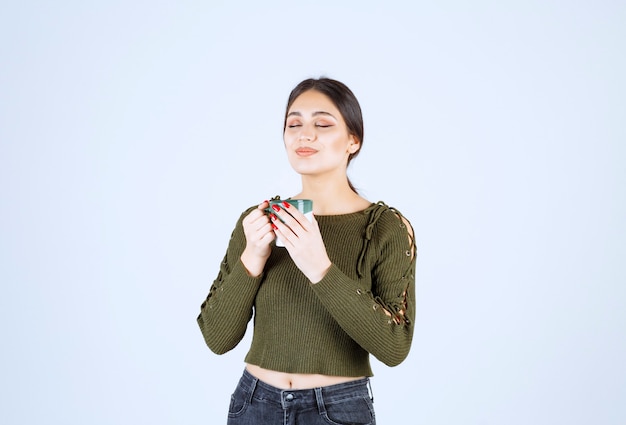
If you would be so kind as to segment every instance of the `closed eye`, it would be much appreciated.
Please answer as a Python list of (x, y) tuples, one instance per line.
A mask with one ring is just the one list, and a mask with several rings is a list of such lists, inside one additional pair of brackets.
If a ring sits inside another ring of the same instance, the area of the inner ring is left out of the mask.
[(286, 124), (286, 127), (289, 128), (293, 128), (300, 127), (302, 126), (302, 122), (298, 119), (291, 118), (293, 119), (288, 120)]

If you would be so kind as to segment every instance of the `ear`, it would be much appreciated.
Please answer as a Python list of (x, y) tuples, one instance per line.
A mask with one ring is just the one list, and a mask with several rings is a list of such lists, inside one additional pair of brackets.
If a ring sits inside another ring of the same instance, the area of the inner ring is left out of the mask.
[(355, 153), (359, 150), (360, 146), (360, 143), (357, 138), (352, 135), (350, 137), (350, 143), (348, 147), (348, 151), (350, 154), (354, 154)]

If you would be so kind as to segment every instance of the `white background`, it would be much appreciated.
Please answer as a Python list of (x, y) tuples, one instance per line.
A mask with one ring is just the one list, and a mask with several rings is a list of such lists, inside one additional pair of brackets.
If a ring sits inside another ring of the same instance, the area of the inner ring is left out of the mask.
[(409, 217), (415, 228), (419, 251), (417, 274), (417, 325), (412, 351), (404, 364), (391, 369), (375, 361), (373, 383), (378, 424), (626, 424), (626, 223), (626, 58), (626, 6), (620, 1), (485, 1), (389, 2), (322, 0), (314, 2), (140, 1), (25, 1), (0, 5), (0, 357), (0, 422), (4, 424), (224, 424), (230, 394), (241, 373), (249, 336), (231, 353), (216, 357), (205, 346), (195, 320), (217, 270), (236, 219), (244, 208), (276, 194), (293, 195), (300, 186), (283, 153), (281, 133), (284, 108), (289, 91), (304, 78), (326, 75), (348, 83), (361, 102), (366, 121), (363, 151), (350, 170), (351, 179), (369, 200), (384, 200)]

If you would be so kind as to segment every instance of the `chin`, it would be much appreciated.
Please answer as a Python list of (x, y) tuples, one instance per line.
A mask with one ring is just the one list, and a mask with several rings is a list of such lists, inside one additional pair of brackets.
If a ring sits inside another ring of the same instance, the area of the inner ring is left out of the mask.
[(308, 168), (309, 167), (302, 167), (292, 166), (293, 171), (302, 176), (318, 174), (317, 170), (313, 170)]
[(326, 160), (325, 162), (320, 159), (315, 161), (305, 158), (293, 158), (289, 157), (288, 160), (293, 170), (300, 175), (316, 175), (325, 174), (330, 172), (333, 173), (337, 172), (337, 169), (342, 168), (342, 164), (333, 162)]
[(312, 164), (306, 164), (301, 160), (295, 159), (297, 160), (292, 160), (290, 159), (289, 161), (292, 169), (297, 173), (300, 174), (312, 174), (316, 172), (319, 172), (319, 167), (316, 166)]

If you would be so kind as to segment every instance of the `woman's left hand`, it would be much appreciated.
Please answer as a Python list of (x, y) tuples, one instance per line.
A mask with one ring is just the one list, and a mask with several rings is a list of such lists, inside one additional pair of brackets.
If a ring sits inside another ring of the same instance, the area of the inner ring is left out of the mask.
[(270, 216), (276, 236), (282, 239), (287, 250), (295, 264), (312, 283), (317, 283), (323, 278), (332, 264), (327, 254), (317, 222), (313, 216), (310, 222), (299, 210), (288, 203), (284, 201), (282, 209), (274, 204), (274, 213)]

